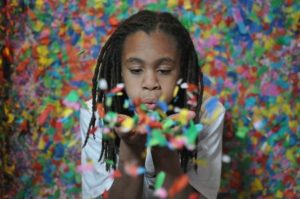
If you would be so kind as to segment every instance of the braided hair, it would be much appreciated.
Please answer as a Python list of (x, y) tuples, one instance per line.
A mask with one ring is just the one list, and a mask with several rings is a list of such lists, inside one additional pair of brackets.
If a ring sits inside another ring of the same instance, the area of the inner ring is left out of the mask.
[[(133, 15), (119, 25), (102, 48), (98, 57), (92, 81), (93, 85), (92, 90), (92, 117), (90, 121), (86, 138), (83, 147), (85, 146), (88, 140), (90, 133), (95, 126), (96, 118), (97, 103), (105, 104), (105, 94), (103, 90), (97, 90), (99, 79), (106, 79), (107, 83), (107, 89), (109, 90), (115, 87), (117, 84), (122, 82), (121, 71), (121, 58), (123, 45), (125, 40), (129, 35), (139, 31), (143, 31), (148, 34), (154, 31), (159, 30), (173, 37), (177, 43), (177, 49), (180, 54), (180, 77), (183, 81), (196, 86), (196, 106), (192, 106), (187, 103), (188, 99), (187, 93), (183, 89), (179, 89), (179, 91), (175, 101), (174, 98), (171, 103), (175, 106), (188, 108), (196, 113), (196, 116), (193, 121), (197, 124), (200, 120), (200, 109), (202, 104), (203, 92), (203, 75), (199, 66), (197, 55), (196, 51), (189, 33), (186, 29), (178, 20), (178, 19), (169, 13), (162, 13), (144, 10)], [(110, 161), (111, 163), (106, 162), (106, 169), (110, 171), (111, 167), (116, 170), (116, 161), (120, 140), (117, 135), (115, 139), (102, 139), (102, 149), (99, 160)], [(112, 105), (108, 107), (104, 107), (104, 112), (113, 111), (122, 114), (133, 115), (133, 112), (128, 109), (123, 108), (124, 100), (128, 98), (125, 92), (124, 95), (115, 97), (113, 98)], [(190, 151), (185, 148), (179, 151), (180, 155), (182, 168), (186, 171), (187, 164), (189, 159), (197, 156), (196, 150), (194, 151)]]

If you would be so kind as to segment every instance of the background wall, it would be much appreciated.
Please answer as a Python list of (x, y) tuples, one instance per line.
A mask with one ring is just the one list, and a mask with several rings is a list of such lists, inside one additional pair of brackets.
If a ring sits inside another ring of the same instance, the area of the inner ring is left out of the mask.
[(291, 0), (228, 0), (220, 1), (198, 0), (193, 1), (177, 0), (160, 1), (150, 0), (139, 1), (77, 0), (10, 0), (5, 0), (0, 2), (1, 8), (0, 44), (1, 50), (0, 64), (1, 104), (0, 118), (1, 166), (1, 195), (6, 197), (31, 198), (79, 198), (81, 190), (80, 168), (80, 151), (81, 145), (78, 118), (79, 114), (78, 110), (83, 101), (91, 97), (91, 80), (98, 52), (113, 29), (119, 22), (138, 10), (143, 8), (174, 13), (190, 31), (203, 65), (202, 69), (206, 76), (205, 82), (207, 91), (219, 97), (227, 109), (224, 133), (224, 159), (221, 191), (225, 193), (231, 198), (295, 198), (300, 196), (300, 175), (299, 171), (300, 155), (300, 127), (299, 122), (300, 102), (299, 96), (300, 44), (299, 32), (300, 8), (299, 1)]

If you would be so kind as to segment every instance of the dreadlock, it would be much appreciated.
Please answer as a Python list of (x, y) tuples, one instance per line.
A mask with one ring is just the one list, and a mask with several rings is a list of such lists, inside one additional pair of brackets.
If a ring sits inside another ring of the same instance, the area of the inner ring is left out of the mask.
[[(181, 59), (180, 62), (180, 74), (183, 81), (197, 86), (196, 95), (197, 106), (192, 106), (187, 103), (188, 99), (186, 92), (182, 89), (179, 90), (177, 99), (171, 102), (174, 106), (187, 108), (194, 111), (196, 115), (193, 122), (198, 123), (200, 120), (200, 109), (202, 104), (203, 92), (203, 75), (199, 66), (197, 55), (192, 41), (188, 31), (184, 27), (178, 20), (177, 18), (168, 13), (160, 13), (144, 10), (145, 11), (140, 11), (121, 23), (113, 33), (103, 47), (98, 57), (92, 81), (93, 85), (92, 90), (92, 117), (90, 121), (85, 141), (83, 147), (86, 145), (91, 131), (95, 126), (96, 117), (97, 103), (105, 104), (105, 94), (103, 90), (97, 90), (98, 81), (103, 78), (107, 80), (108, 90), (114, 88), (117, 84), (122, 82), (121, 71), (121, 58), (123, 45), (127, 36), (138, 31), (143, 31), (148, 34), (156, 30), (162, 31), (175, 38)], [(112, 165), (106, 162), (106, 169), (110, 171), (111, 167), (116, 170), (116, 159), (120, 142), (120, 140), (117, 135), (115, 139), (102, 139), (102, 149), (99, 160), (103, 159), (105, 161), (109, 160), (113, 162)], [(126, 93), (122, 96), (113, 97), (112, 106), (108, 107), (104, 106), (104, 112), (112, 111), (123, 114), (133, 115), (133, 112), (122, 107), (124, 100), (128, 98)], [(186, 171), (187, 164), (189, 159), (197, 156), (196, 150), (190, 151), (185, 148), (179, 151), (180, 155), (182, 168)]]

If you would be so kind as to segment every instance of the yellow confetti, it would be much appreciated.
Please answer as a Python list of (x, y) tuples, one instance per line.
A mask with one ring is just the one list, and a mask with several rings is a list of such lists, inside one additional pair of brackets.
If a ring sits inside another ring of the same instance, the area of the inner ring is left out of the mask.
[(15, 167), (14, 163), (13, 165), (9, 166), (5, 165), (5, 172), (10, 175), (14, 175)]
[(41, 9), (43, 8), (44, 4), (45, 4), (43, 0), (36, 0), (36, 8), (40, 10)]
[(122, 127), (122, 131), (125, 132), (129, 132), (134, 126), (134, 120), (130, 117), (128, 117), (121, 123)]
[(265, 142), (262, 146), (261, 149), (261, 151), (265, 154), (269, 154), (271, 150), (271, 146), (269, 144)]
[(8, 114), (8, 123), (11, 124), (14, 120), (14, 115), (12, 114)]
[[(285, 103), (285, 104), (282, 105), (282, 108), (285, 113), (285, 114), (290, 115), (292, 115), (293, 111), (291, 109), (290, 105)], [(280, 107), (279, 105), (278, 107)]]
[(294, 147), (290, 149), (287, 149), (286, 154), (286, 158), (292, 162), (296, 163), (296, 158), (295, 160), (296, 152), (296, 148)]
[(168, 0), (167, 6), (170, 8), (175, 7), (177, 4), (177, 0)]
[(72, 147), (76, 145), (77, 144), (77, 140), (73, 139), (69, 142), (68, 147)]
[(188, 10), (192, 9), (192, 6), (190, 0), (184, 0), (184, 7), (187, 11)]
[(275, 198), (283, 198), (283, 194), (282, 191), (278, 190), (277, 191), (275, 195)]
[[(298, 124), (297, 120), (291, 120), (287, 123), (289, 123), (289, 128), (293, 130), (294, 128), (296, 131)], [(299, 112), (298, 111), (298, 113), (299, 113)]]
[(189, 110), (187, 109), (182, 109), (179, 114), (179, 116), (178, 120), (181, 124), (185, 125), (189, 122), (188, 119)]
[(34, 27), (32, 27), (34, 31), (39, 32), (41, 31), (44, 25), (41, 21), (36, 21), (36, 23), (32, 26)]
[(37, 47), (37, 51), (40, 57), (41, 56), (47, 56), (49, 54), (48, 47), (44, 45), (41, 45)]
[(262, 40), (265, 41), (265, 45), (264, 48), (267, 50), (272, 50), (275, 43), (273, 39), (269, 37)]
[(214, 113), (209, 113), (211, 114), (207, 117), (203, 117), (201, 120), (202, 123), (205, 124), (210, 124), (215, 121), (218, 117), (223, 111), (219, 105), (213, 112)]
[(255, 192), (262, 191), (263, 190), (263, 186), (261, 182), (258, 178), (254, 178), (256, 179), (251, 183), (251, 192)]
[(106, 0), (101, 0), (99, 1), (95, 1), (94, 7), (96, 8), (94, 9), (99, 9), (104, 7), (104, 3), (106, 3)]
[(204, 159), (196, 159), (192, 160), (195, 161), (193, 162), (199, 166), (204, 167), (208, 167), (207, 161)]
[(38, 145), (38, 149), (43, 150), (45, 147), (45, 142), (43, 138), (42, 137), (39, 141)]
[(63, 117), (67, 117), (71, 115), (74, 111), (73, 109), (67, 108), (63, 111), (63, 114), (62, 112)]
[(173, 93), (173, 97), (177, 96), (179, 89), (179, 87), (177, 85), (174, 89)]

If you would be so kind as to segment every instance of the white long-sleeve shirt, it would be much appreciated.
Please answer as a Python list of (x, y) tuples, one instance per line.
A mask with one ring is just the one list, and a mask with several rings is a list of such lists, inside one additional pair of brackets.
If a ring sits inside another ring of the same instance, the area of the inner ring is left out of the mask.
[[(201, 122), (203, 125), (203, 130), (199, 135), (199, 139), (197, 147), (197, 159), (203, 163), (198, 165), (198, 168), (196, 172), (190, 160), (190, 162), (187, 167), (187, 175), (189, 179), (189, 184), (203, 195), (209, 199), (215, 199), (219, 190), (221, 174), (222, 144), (223, 121), (224, 121), (225, 110), (222, 104), (214, 98), (208, 98), (203, 104)], [(82, 165), (92, 164), (93, 170), (83, 171), (82, 174), (82, 198), (86, 199), (97, 197), (110, 188), (114, 180), (111, 176), (112, 173), (106, 171), (104, 163), (98, 161), (102, 146), (102, 136), (101, 131), (98, 127), (95, 133), (95, 140), (92, 135), (89, 138), (86, 146), (82, 148), (81, 159)], [(148, 187), (153, 187), (155, 180), (154, 176), (155, 172), (150, 150), (147, 150), (145, 162), (144, 189), (144, 198), (151, 198), (153, 191)], [(80, 111), (80, 127), (82, 142), (85, 140), (88, 127), (92, 114), (92, 102), (91, 100), (87, 102), (87, 109), (83, 108)], [(98, 114), (96, 112), (96, 124), (98, 124), (99, 120)]]

